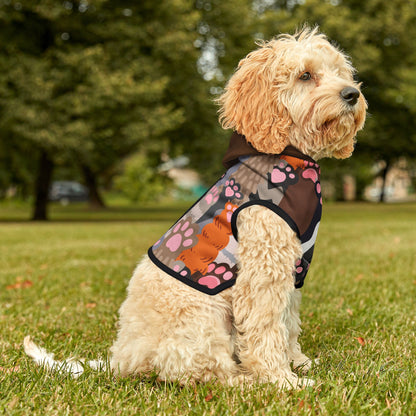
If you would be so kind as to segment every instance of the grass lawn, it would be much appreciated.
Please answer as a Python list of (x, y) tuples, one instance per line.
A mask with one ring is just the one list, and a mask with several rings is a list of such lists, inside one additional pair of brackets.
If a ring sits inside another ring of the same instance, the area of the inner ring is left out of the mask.
[(222, 415), (272, 414), (281, 415), (416, 415), (416, 374), (414, 362), (416, 355), (416, 205), (326, 204), (312, 267), (302, 292), (303, 350), (310, 356), (320, 358), (321, 364), (308, 374), (318, 382), (313, 388), (297, 391), (281, 391), (272, 385), (258, 385), (251, 389), (227, 388), (213, 384), (181, 387), (175, 384), (158, 383), (155, 379), (115, 379), (107, 372), (98, 373), (88, 370), (77, 380), (66, 375), (50, 374), (34, 365), (24, 354), (22, 344), (24, 336), (30, 334), (38, 344), (55, 353), (58, 360), (72, 354), (90, 359), (105, 355), (116, 335), (117, 310), (125, 296), (125, 288), (137, 260), (183, 211), (184, 206), (112, 210), (94, 215), (81, 206), (55, 207), (51, 213), (52, 223), (33, 223), (20, 221), (28, 216), (26, 208), (0, 207), (0, 268), (0, 413), (14, 415), (129, 415), (133, 414)]

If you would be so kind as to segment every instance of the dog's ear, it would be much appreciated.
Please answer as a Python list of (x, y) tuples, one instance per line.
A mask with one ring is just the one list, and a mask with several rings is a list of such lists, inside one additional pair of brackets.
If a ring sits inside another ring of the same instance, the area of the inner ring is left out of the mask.
[(275, 51), (266, 43), (264, 46), (250, 53), (247, 57), (240, 61), (238, 69), (230, 79), (223, 93), (217, 101), (220, 105), (220, 121), (224, 129), (231, 128), (244, 136), (260, 152), (276, 154), (280, 154), (289, 143), (288, 138), (288, 132), (292, 122), (288, 112), (281, 100), (279, 87), (276, 83), (276, 60)]

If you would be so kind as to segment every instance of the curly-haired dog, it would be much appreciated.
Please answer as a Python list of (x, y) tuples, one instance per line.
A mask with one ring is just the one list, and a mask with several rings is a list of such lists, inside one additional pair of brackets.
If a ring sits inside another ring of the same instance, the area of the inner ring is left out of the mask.
[[(281, 386), (296, 386), (309, 384), (308, 379), (299, 379), (290, 366), (309, 368), (312, 362), (302, 353), (298, 340), (300, 330), (299, 307), (301, 296), (300, 289), (310, 264), (321, 213), (321, 202), (318, 159), (325, 157), (346, 158), (353, 152), (356, 133), (363, 127), (366, 113), (366, 102), (353, 78), (354, 70), (346, 56), (328, 42), (324, 35), (307, 28), (293, 36), (283, 35), (263, 44), (244, 58), (219, 99), (222, 125), (234, 131), (224, 163), (228, 171), (152, 248), (136, 269), (128, 287), (128, 295), (121, 307), (118, 337), (111, 349), (111, 368), (120, 375), (141, 374), (156, 369), (161, 380), (218, 380), (224, 383), (258, 382), (274, 382)], [(26, 349), (32, 356), (34, 345), (27, 338)]]

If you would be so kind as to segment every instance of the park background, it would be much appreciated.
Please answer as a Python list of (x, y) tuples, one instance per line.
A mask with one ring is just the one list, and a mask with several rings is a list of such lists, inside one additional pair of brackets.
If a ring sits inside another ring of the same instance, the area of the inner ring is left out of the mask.
[(409, 199), (415, 191), (416, 171), (416, 9), (414, 0), (322, 1), (229, 0), (99, 1), (1, 0), (0, 8), (0, 199), (8, 201), (25, 201), (32, 206), (29, 217), (40, 220), (48, 218), (48, 194), (53, 181), (71, 180), (79, 182), (88, 188), (90, 206), (103, 208), (114, 196), (123, 197), (136, 204), (169, 198), (194, 197), (222, 173), (221, 159), (231, 134), (218, 127), (216, 99), (242, 57), (255, 47), (255, 41), (270, 38), (282, 32), (292, 33), (306, 23), (319, 26), (339, 47), (350, 55), (369, 106), (369, 115), (364, 132), (360, 132), (354, 157), (347, 161), (322, 161), (324, 196), (330, 200), (354, 199), (391, 200)]
[[(0, 414), (103, 414), (235, 414), (410, 415), (416, 413), (416, 374), (414, 370), (416, 320), (414, 304), (416, 297), (416, 207), (415, 203), (416, 121), (416, 0), (223, 0), (164, 0), (110, 1), (0, 0)], [(301, 346), (309, 356), (319, 357), (322, 363), (308, 374), (318, 382), (314, 388), (284, 393), (271, 384), (244, 389), (223, 387), (213, 384), (180, 387), (174, 383), (159, 383), (156, 376), (115, 380), (111, 374), (87, 371), (78, 379), (36, 368), (22, 350), (22, 337), (29, 335), (61, 359), (73, 355), (90, 358), (105, 355), (116, 335), (117, 310), (123, 300), (128, 280), (139, 258), (222, 171), (221, 160), (231, 134), (218, 126), (216, 99), (241, 58), (254, 48), (256, 40), (270, 38), (282, 32), (293, 32), (305, 23), (319, 26), (329, 39), (350, 55), (369, 106), (369, 115), (352, 158), (344, 161), (322, 160), (322, 181), (325, 191), (324, 212), (313, 265), (303, 290)], [(70, 180), (84, 185), (88, 190), (88, 202), (49, 202), (51, 184)]]

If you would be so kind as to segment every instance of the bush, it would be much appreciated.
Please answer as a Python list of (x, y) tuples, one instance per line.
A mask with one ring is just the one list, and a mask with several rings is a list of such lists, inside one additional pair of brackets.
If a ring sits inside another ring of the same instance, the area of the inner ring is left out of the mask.
[(160, 173), (155, 166), (152, 166), (149, 160), (144, 154), (139, 153), (132, 156), (125, 161), (123, 172), (115, 178), (115, 185), (116, 189), (123, 193), (127, 198), (133, 202), (142, 202), (155, 201), (166, 195), (166, 189), (168, 189), (172, 181), (165, 175)]

